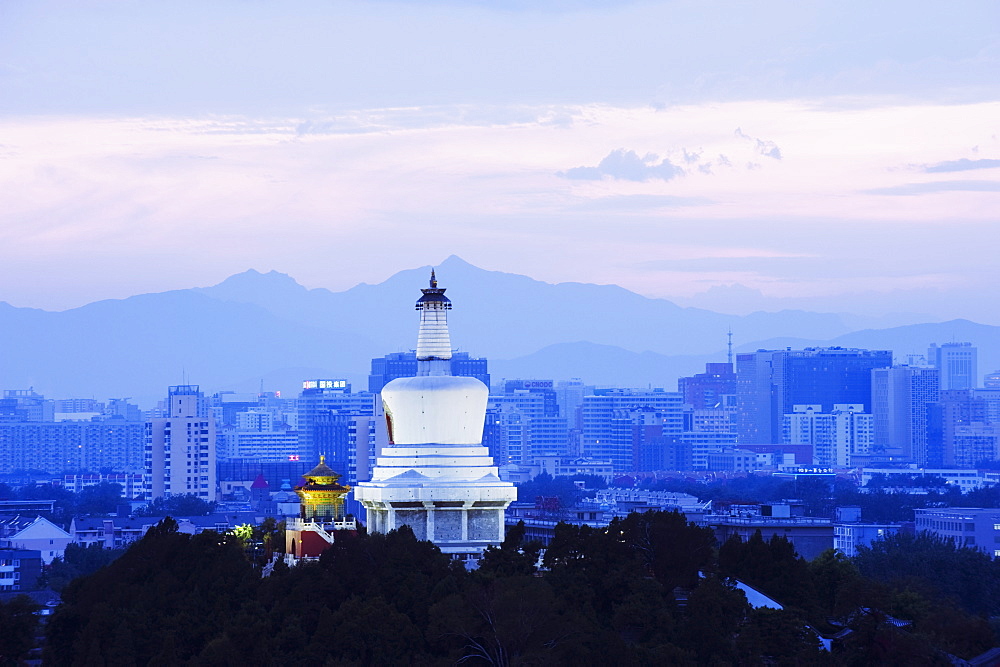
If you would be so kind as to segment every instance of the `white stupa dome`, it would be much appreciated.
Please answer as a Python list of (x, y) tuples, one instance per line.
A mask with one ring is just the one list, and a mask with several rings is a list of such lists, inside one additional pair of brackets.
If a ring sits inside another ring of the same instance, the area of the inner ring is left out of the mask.
[(485, 384), (476, 378), (453, 376), (419, 376), (392, 380), (382, 389), (382, 400), (388, 422), (390, 443), (394, 445), (438, 444), (469, 445), (478, 445), (481, 441), (489, 391)]

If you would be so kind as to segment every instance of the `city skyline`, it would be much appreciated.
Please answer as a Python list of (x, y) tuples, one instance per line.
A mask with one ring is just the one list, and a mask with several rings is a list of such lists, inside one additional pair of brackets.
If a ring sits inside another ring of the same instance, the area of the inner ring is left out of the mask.
[(999, 160), (996, 5), (979, 1), (944, 7), (898, 3), (741, 6), (594, 2), (524, 3), (295, 3), (281, 10), (256, 3), (174, 4), (169, 11), (125, 3), (7, 3), (0, 54), (0, 170), (3, 249), (0, 253), (0, 299), (21, 306), (62, 309), (105, 298), (212, 284), (249, 267), (291, 273), (307, 286), (338, 290), (383, 280), (396, 268), (440, 261), (433, 244), (446, 234), (453, 252), (480, 266), (523, 273), (548, 282), (614, 283), (638, 293), (727, 312), (793, 307), (868, 314), (890, 310), (1000, 324), (1000, 314), (978, 291), (999, 278), (990, 250), (1000, 189)]
[(260, 663), (438, 664), (471, 662), (572, 664), (594, 654), (627, 664), (863, 664), (885, 662), (986, 664), (1000, 652), (1000, 304), (989, 296), (1000, 278), (995, 249), (1000, 218), (1000, 4), (993, 0), (766, 0), (287, 0), (4, 0), (0, 1), (0, 612), (0, 654), (15, 662), (229, 663), (243, 654)]
[[(404, 324), (389, 315), (406, 303), (414, 280), (423, 280), (431, 267), (402, 270), (381, 284), (359, 286), (345, 292), (307, 289), (285, 274), (244, 272), (208, 289), (180, 290), (100, 302), (62, 313), (5, 307), (6, 324), (0, 331), (7, 353), (0, 361), (0, 372), (8, 388), (32, 388), (51, 397), (132, 396), (146, 405), (157, 402), (164, 386), (197, 382), (210, 391), (257, 392), (261, 387), (295, 392), (305, 378), (344, 378), (360, 387), (367, 383), (367, 359), (408, 352)], [(552, 285), (514, 274), (483, 270), (453, 255), (439, 265), (438, 274), (446, 278), (467, 307), (454, 319), (453, 329), (466, 344), (458, 356), (488, 357), (494, 380), (521, 378), (579, 378), (600, 386), (672, 387), (677, 378), (701, 371), (704, 363), (726, 359), (727, 331), (733, 331), (734, 352), (807, 347), (892, 349), (898, 363), (920, 363), (931, 344), (946, 345), (955, 340), (976, 344), (983, 374), (1000, 367), (995, 327), (959, 320), (940, 323), (909, 323), (888, 317), (868, 318), (789, 312), (733, 317), (645, 298), (620, 288), (570, 283)], [(504, 312), (509, 330), (494, 327), (498, 312)], [(112, 355), (80, 354), (86, 350), (114, 350)]]

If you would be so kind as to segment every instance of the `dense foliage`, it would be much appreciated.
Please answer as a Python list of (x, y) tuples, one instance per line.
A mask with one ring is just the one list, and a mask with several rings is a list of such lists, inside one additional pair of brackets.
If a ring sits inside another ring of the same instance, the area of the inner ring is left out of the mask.
[[(180, 534), (167, 519), (110, 565), (69, 585), (63, 594), (65, 602), (49, 623), (46, 665), (124, 664), (267, 665), (306, 663), (338, 665), (399, 664), (486, 665), (570, 664), (596, 661), (635, 665), (658, 664), (873, 664), (894, 650), (913, 664), (933, 664), (943, 658), (939, 648), (968, 659), (996, 641), (984, 619), (950, 604), (938, 592), (881, 584), (865, 578), (853, 563), (830, 552), (807, 564), (783, 538), (732, 540), (718, 548), (711, 531), (687, 522), (681, 514), (662, 512), (630, 515), (602, 530), (561, 524), (543, 557), (539, 543), (526, 542), (523, 525), (509, 530), (503, 545), (487, 551), (478, 570), (471, 573), (405, 528), (385, 535), (344, 534), (316, 561), (290, 569), (280, 564), (263, 579), (239, 538), (209, 532), (194, 536)], [(785, 609), (751, 609), (743, 593), (733, 587), (736, 576), (781, 601)], [(816, 629), (829, 633), (845, 628), (854, 631), (830, 653), (820, 650)], [(915, 622), (904, 631), (888, 621), (890, 613)], [(944, 615), (929, 614), (931, 608), (944, 608)]]
[(124, 553), (125, 549), (106, 549), (99, 543), (83, 546), (76, 543), (69, 543), (66, 548), (62, 557), (55, 557), (44, 573), (45, 578), (43, 582), (50, 588), (56, 591), (61, 591), (74, 579), (91, 574), (112, 562)]
[(1000, 559), (992, 558), (972, 547), (959, 547), (951, 540), (925, 532), (915, 535), (899, 533), (873, 543), (869, 547), (859, 546), (855, 561), (862, 574), (875, 580), (889, 583), (896, 587), (927, 591), (930, 595), (948, 600), (971, 613), (986, 616), (1000, 616)]
[(543, 472), (532, 479), (517, 485), (518, 502), (536, 502), (539, 498), (548, 499), (558, 498), (558, 506), (569, 507), (582, 498), (592, 494), (593, 490), (607, 488), (607, 482), (602, 476), (592, 475), (558, 476), (554, 477), (548, 473)]
[(105, 516), (116, 511), (119, 505), (123, 503), (121, 485), (113, 482), (102, 482), (98, 484), (83, 488), (80, 492), (74, 493), (58, 485), (48, 484), (32, 484), (15, 487), (0, 483), (0, 499), (29, 500), (54, 500), (53, 520), (67, 522), (71, 517), (85, 515)]
[(139, 516), (165, 517), (169, 515), (174, 516), (205, 516), (212, 513), (215, 509), (215, 503), (204, 500), (191, 494), (155, 498), (152, 502), (135, 513)]
[(19, 595), (6, 602), (0, 599), (0, 665), (19, 664), (19, 660), (24, 659), (33, 646), (39, 617), (35, 613), (38, 609), (38, 605), (27, 596)]

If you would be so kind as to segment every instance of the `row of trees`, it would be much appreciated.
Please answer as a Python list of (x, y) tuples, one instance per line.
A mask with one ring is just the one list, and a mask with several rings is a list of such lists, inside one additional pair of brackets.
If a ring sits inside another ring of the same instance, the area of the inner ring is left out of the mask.
[(109, 482), (103, 482), (94, 486), (86, 487), (76, 494), (58, 485), (48, 484), (12, 487), (4, 483), (0, 483), (0, 498), (20, 500), (54, 500), (54, 519), (68, 522), (73, 516), (86, 515), (105, 515), (115, 512), (122, 503), (122, 488), (120, 484)]
[[(102, 482), (95, 485), (86, 487), (75, 493), (58, 485), (48, 484), (13, 487), (0, 482), (0, 499), (31, 500), (54, 500), (53, 520), (68, 523), (73, 516), (107, 516), (118, 511), (122, 505), (128, 504), (122, 497), (122, 485), (112, 482)], [(138, 513), (147, 516), (200, 516), (210, 514), (215, 509), (215, 503), (203, 500), (193, 495), (181, 495), (168, 498), (157, 498)]]
[[(785, 480), (768, 475), (749, 475), (742, 477), (714, 481), (708, 484), (686, 479), (671, 479), (649, 480), (642, 483), (644, 488), (687, 493), (706, 501), (741, 503), (758, 503), (775, 502), (790, 498), (802, 500), (808, 513), (813, 516), (831, 516), (836, 506), (860, 506), (865, 520), (876, 522), (892, 522), (913, 521), (915, 508), (951, 506), (980, 507), (1000, 507), (1000, 485), (990, 486), (964, 493), (956, 486), (931, 488), (927, 494), (912, 494), (894, 491), (879, 480), (864, 491), (848, 480), (836, 479), (832, 484), (818, 479)], [(941, 482), (940, 478), (927, 477), (924, 481)], [(921, 485), (921, 479), (909, 481), (914, 485)]]
[[(248, 558), (243, 541), (232, 535), (178, 533), (174, 522), (166, 520), (107, 567), (73, 582), (63, 591), (64, 603), (49, 623), (46, 664), (285, 664), (308, 661), (320, 664), (479, 664), (488, 665), (565, 664), (595, 660), (635, 664), (936, 664), (944, 660), (944, 651), (967, 659), (989, 648), (997, 639), (985, 616), (1000, 613), (993, 590), (967, 597), (962, 578), (939, 584), (914, 570), (922, 548), (944, 549), (939, 543), (889, 541), (853, 562), (830, 552), (807, 564), (784, 538), (733, 540), (718, 546), (711, 531), (688, 523), (680, 513), (631, 514), (602, 530), (560, 524), (538, 567), (542, 545), (525, 540), (523, 526), (509, 530), (503, 545), (487, 552), (478, 571), (468, 572), (429, 543), (417, 541), (408, 529), (373, 535), (343, 533), (318, 561), (290, 569), (279, 565), (264, 579)], [(970, 577), (997, 577), (996, 561), (977, 561), (953, 547), (939, 556)], [(779, 600), (784, 609), (752, 609), (732, 581), (738, 577)], [(819, 648), (817, 632), (831, 633), (850, 630), (831, 654)], [(891, 623), (890, 614), (913, 622), (904, 630)]]

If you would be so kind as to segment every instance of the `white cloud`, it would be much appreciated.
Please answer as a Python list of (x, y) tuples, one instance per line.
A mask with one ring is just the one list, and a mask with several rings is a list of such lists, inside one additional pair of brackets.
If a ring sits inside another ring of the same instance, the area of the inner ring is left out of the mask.
[[(940, 162), (936, 164), (924, 166), (924, 171), (928, 173), (943, 173), (973, 170), (1000, 168), (1000, 159), (978, 159), (972, 160), (965, 158)], [(978, 147), (973, 147), (973, 153), (978, 153)]]
[(557, 174), (569, 179), (580, 180), (599, 180), (606, 176), (611, 178), (632, 181), (646, 181), (652, 179), (668, 181), (684, 174), (685, 170), (681, 167), (672, 163), (668, 158), (662, 158), (651, 152), (641, 157), (634, 151), (620, 148), (610, 152), (596, 167), (576, 167)]
[[(686, 261), (706, 256), (688, 248), (691, 243), (741, 242), (787, 255), (821, 255), (824, 267), (844, 267), (844, 280), (814, 280), (794, 262), (780, 263), (782, 280), (748, 285), (766, 292), (806, 296), (869, 280), (871, 262), (894, 263), (881, 275), (902, 277), (899, 266), (953, 253), (964, 261), (947, 269), (958, 283), (976, 271), (995, 272), (988, 245), (949, 231), (958, 223), (990, 236), (999, 194), (984, 186), (932, 185), (934, 196), (888, 198), (866, 192), (911, 189), (915, 166), (947, 163), (993, 135), (1000, 104), (843, 107), (809, 100), (663, 107), (592, 105), (373, 109), (283, 117), (10, 117), (0, 121), (0, 282), (7, 289), (0, 299), (28, 305), (61, 306), (148, 289), (209, 284), (249, 266), (286, 271), (310, 286), (345, 288), (358, 281), (376, 282), (400, 267), (424, 264), (452, 251), (482, 266), (526, 273), (542, 279), (616, 282), (649, 294), (692, 293), (736, 278), (715, 266), (686, 265), (684, 271), (642, 272), (634, 264), (666, 258)], [(781, 160), (762, 157), (756, 139), (733, 134), (737, 124), (785, 149)], [(595, 165), (599, 179), (558, 178), (555, 174), (568, 165)], [(611, 146), (644, 147), (646, 155), (627, 149), (606, 153)], [(858, 257), (872, 247), (882, 248), (875, 257)]]
[(961, 181), (947, 181), (912, 183), (907, 183), (889, 187), (866, 190), (866, 194), (901, 196), (928, 194), (947, 192), (1000, 192), (1000, 181), (969, 180)]
[(734, 133), (738, 138), (745, 139), (753, 143), (755, 148), (756, 152), (763, 156), (772, 158), (778, 160), (782, 160), (782, 155), (780, 149), (773, 141), (765, 140), (749, 136), (738, 127)]

